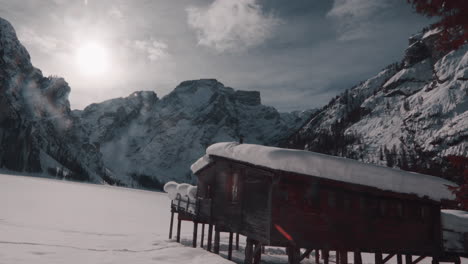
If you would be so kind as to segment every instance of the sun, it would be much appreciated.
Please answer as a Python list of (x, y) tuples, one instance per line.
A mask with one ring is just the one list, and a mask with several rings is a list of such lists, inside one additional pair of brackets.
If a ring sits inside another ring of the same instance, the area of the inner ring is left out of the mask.
[(95, 76), (100, 75), (106, 73), (109, 69), (110, 64), (109, 59), (109, 53), (107, 47), (98, 42), (90, 41), (81, 45), (78, 49), (76, 53), (76, 62), (79, 70), (84, 74), (90, 76)]

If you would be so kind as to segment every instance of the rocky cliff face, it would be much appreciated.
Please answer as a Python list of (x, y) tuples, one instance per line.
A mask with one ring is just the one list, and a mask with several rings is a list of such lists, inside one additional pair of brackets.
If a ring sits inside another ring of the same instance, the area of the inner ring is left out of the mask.
[(468, 156), (468, 44), (447, 54), (436, 49), (434, 43), (438, 36), (437, 29), (413, 36), (410, 40), (410, 45), (402, 62), (391, 65), (375, 76), (346, 91), (320, 110), (296, 133), (283, 144), (285, 146), (315, 151), (358, 159), (364, 161), (441, 175), (445, 173), (443, 164), (445, 158), (451, 155)]
[(6, 21), (0, 18), (0, 157), (0, 167), (12, 170), (31, 172), (57, 174), (63, 177), (81, 180), (101, 181), (101, 175), (104, 170), (99, 152), (85, 151), (84, 147), (90, 145), (85, 141), (76, 141), (76, 128), (71, 118), (71, 113), (68, 98), (70, 88), (63, 78), (44, 77), (40, 71), (32, 66), (28, 52), (19, 42), (12, 26)]
[(273, 145), (289, 136), (302, 125), (311, 112), (279, 113), (273, 108), (262, 105), (259, 92), (251, 91), (236, 91), (213, 79), (184, 81), (171, 93), (159, 100), (154, 92), (135, 92), (128, 97), (109, 100), (102, 103), (90, 105), (82, 111), (73, 111), (85, 132), (82, 137), (98, 144), (106, 165), (118, 178), (120, 183), (129, 186), (157, 187), (157, 185), (169, 180), (192, 181), (189, 169), (191, 163), (203, 155), (207, 146), (219, 141), (238, 141), (242, 134), (245, 142)]

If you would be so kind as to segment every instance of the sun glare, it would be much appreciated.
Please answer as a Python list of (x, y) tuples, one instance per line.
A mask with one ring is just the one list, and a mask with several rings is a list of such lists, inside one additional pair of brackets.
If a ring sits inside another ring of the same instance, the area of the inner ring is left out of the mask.
[(76, 57), (77, 66), (82, 73), (88, 75), (97, 75), (105, 73), (109, 68), (109, 54), (107, 48), (101, 44), (97, 42), (88, 42), (84, 44), (77, 50)]

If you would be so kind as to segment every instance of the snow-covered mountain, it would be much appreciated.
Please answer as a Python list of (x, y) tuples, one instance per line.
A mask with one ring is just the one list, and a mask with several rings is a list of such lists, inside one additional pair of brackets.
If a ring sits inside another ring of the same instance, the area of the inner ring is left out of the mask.
[(68, 98), (70, 88), (63, 78), (44, 77), (39, 69), (33, 67), (28, 53), (18, 40), (15, 31), (9, 22), (0, 18), (0, 167), (18, 171), (57, 174), (62, 177), (99, 182), (104, 173), (104, 169), (100, 153), (91, 145), (84, 141), (77, 141), (75, 132), (79, 130), (71, 119), (71, 113)]
[[(403, 61), (389, 66), (373, 77), (346, 91), (332, 100), (320, 110), (296, 133), (281, 145), (290, 147), (315, 151), (358, 159), (364, 161), (412, 170), (434, 170), (437, 166), (443, 169), (441, 165), (446, 157), (451, 155), (468, 156), (468, 44), (444, 55), (434, 44), (439, 35), (436, 29), (412, 36)], [(443, 173), (436, 170), (435, 174)]]
[(161, 182), (172, 180), (192, 182), (189, 166), (205, 153), (206, 147), (219, 141), (238, 141), (242, 135), (245, 142), (274, 145), (288, 137), (300, 127), (310, 117), (311, 111), (287, 113), (279, 113), (276, 109), (261, 104), (260, 93), (255, 91), (236, 91), (213, 79), (204, 79), (182, 82), (169, 94), (160, 100), (154, 92), (136, 92), (125, 98), (119, 98), (88, 106), (82, 111), (73, 111), (75, 119), (84, 132), (81, 137), (100, 146), (100, 151), (103, 155), (105, 166), (111, 170), (118, 181), (127, 186), (157, 187)]

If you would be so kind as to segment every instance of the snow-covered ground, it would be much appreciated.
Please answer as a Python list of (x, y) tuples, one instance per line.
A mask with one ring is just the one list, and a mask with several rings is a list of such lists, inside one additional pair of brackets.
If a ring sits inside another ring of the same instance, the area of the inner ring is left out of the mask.
[[(133, 263), (192, 263), (197, 264), (232, 263), (225, 259), (202, 249), (185, 246), (168, 239), (169, 213), (169, 200), (165, 194), (139, 190), (53, 180), (49, 179), (6, 175), (0, 174), (0, 264), (83, 263)], [(191, 238), (191, 229), (188, 224), (183, 224), (183, 238)]]
[[(0, 264), (106, 263), (116, 264), (121, 263), (143, 264), (154, 263), (175, 263), (212, 264), (233, 263), (226, 259), (228, 234), (221, 235), (221, 257), (200, 248), (191, 248), (192, 224), (184, 222), (182, 226), (182, 245), (168, 238), (168, 229), (170, 217), (169, 200), (166, 194), (139, 190), (98, 185), (79, 183), (32, 177), (0, 174)], [(271, 248), (266, 247), (266, 254), (262, 256), (262, 263), (277, 264), (288, 263), (283, 249)], [(242, 263), (244, 254), (242, 250), (233, 252), (233, 260), (237, 263)], [(373, 255), (363, 254), (363, 263), (374, 263)], [(241, 237), (241, 250), (246, 238)], [(301, 263), (314, 263), (312, 258)], [(333, 251), (330, 263), (335, 263)], [(421, 262), (430, 264), (429, 258)], [(387, 263), (397, 263), (393, 258)], [(349, 262), (354, 258), (349, 253)], [(468, 263), (464, 258), (461, 263)]]

